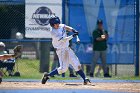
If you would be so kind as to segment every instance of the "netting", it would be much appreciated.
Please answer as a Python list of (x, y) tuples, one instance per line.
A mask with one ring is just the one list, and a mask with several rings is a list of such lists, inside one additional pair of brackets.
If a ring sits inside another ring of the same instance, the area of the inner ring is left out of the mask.
[[(81, 63), (88, 66), (84, 66), (83, 68), (87, 67), (87, 76), (90, 72), (89, 66), (93, 59), (92, 38), (92, 32), (96, 27), (96, 23), (97, 19), (102, 19), (104, 23), (104, 28), (108, 30), (109, 34), (107, 56), (107, 62), (109, 65), (110, 73), (114, 76), (134, 76), (135, 71), (136, 51), (135, 45), (136, 41), (135, 36), (136, 32), (135, 23), (136, 23), (135, 16), (135, 0), (107, 0), (109, 1), (103, 0), (69, 0), (58, 2), (62, 0), (60, 0), (56, 3), (40, 3), (40, 5), (48, 7), (52, 6), (51, 12), (58, 11), (54, 14), (59, 16), (62, 22), (67, 24), (78, 30), (80, 34), (81, 43), (78, 46), (73, 39), (72, 47), (75, 52), (80, 60)], [(33, 11), (39, 9), (40, 9), (37, 3), (29, 2), (27, 3), (35, 10), (28, 9), (28, 12), (32, 11), (33, 12), (30, 16), (25, 13), (26, 10), (29, 6), (27, 8), (25, 2), (20, 4), (10, 3), (1, 2), (0, 9), (0, 41), (5, 43), (6, 47), (5, 50), (9, 53), (13, 53), (14, 46), (19, 45), (23, 45), (23, 52), (21, 57), (13, 61), (12, 65), (8, 63), (0, 64), (0, 68), (7, 77), (11, 72), (12, 76), (15, 72), (20, 72), (22, 77), (27, 78), (40, 78), (43, 72), (47, 71), (48, 72), (51, 70), (54, 59), (54, 50), (51, 44), (51, 39), (45, 39), (44, 37), (50, 37), (50, 35), (42, 34), (37, 34), (37, 38), (33, 38), (36, 36), (33, 29), (30, 34), (30, 39), (24, 35), (27, 34), (25, 27), (29, 26), (30, 27), (42, 27), (38, 22), (44, 22), (44, 19), (37, 20), (32, 18), (32, 15), (37, 11)], [(33, 23), (28, 24), (28, 19)], [(58, 8), (57, 11), (53, 8)], [(47, 30), (51, 30), (48, 27)], [(42, 13), (39, 12), (40, 16)], [(47, 20), (45, 18), (45, 23)], [(43, 39), (41, 37), (43, 35)], [(100, 59), (99, 62), (100, 64)], [(102, 75), (102, 70), (101, 73)]]

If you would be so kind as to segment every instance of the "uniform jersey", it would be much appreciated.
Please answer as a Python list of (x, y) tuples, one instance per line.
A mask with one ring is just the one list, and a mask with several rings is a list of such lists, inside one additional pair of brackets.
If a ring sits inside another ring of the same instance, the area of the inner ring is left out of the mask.
[(69, 66), (69, 64), (71, 64), (75, 70), (75, 71), (79, 71), (79, 66), (81, 66), (81, 65), (78, 58), (77, 57), (73, 51), (69, 46), (69, 39), (67, 40), (64, 39), (67, 37), (66, 29), (65, 31), (65, 25), (63, 24), (59, 24), (59, 28), (57, 29), (52, 28), (51, 34), (52, 36), (52, 43), (54, 48), (57, 48), (56, 52), (58, 56), (59, 60), (60, 67), (58, 68), (57, 69), (59, 74), (61, 74), (67, 71), (67, 70)]
[(99, 41), (98, 41), (95, 39), (102, 36), (100, 35), (107, 34), (109, 33), (105, 30), (104, 32), (99, 30), (100, 29), (95, 29), (97, 30), (94, 30), (92, 35), (93, 37), (93, 50), (96, 51), (103, 51), (107, 49), (107, 40)]
[(54, 29), (53, 27), (51, 32), (52, 38), (52, 43), (54, 48), (60, 49), (64, 48), (69, 47), (69, 41), (64, 41), (60, 39), (67, 37), (67, 34), (65, 29), (65, 25), (64, 24), (60, 24), (58, 29)]

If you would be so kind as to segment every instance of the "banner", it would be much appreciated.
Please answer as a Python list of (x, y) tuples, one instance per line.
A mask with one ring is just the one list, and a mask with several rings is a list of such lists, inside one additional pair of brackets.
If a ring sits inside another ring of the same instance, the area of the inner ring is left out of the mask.
[(108, 43), (107, 58), (107, 63), (110, 64), (134, 64), (135, 60), (135, 50), (136, 52), (135, 45), (135, 0), (74, 0), (76, 1), (70, 0), (69, 5), (69, 21), (70, 19), (69, 25), (73, 27), (79, 31), (79, 37), (81, 40), (81, 41), (80, 45), (75, 44), (75, 40), (73, 40), (73, 47), (81, 62), (81, 63), (86, 64), (88, 64), (92, 62), (94, 56), (93, 51), (92, 49), (91, 51), (92, 39), (92, 33), (96, 27), (96, 23), (98, 19), (102, 19), (104, 28), (105, 29), (108, 31), (109, 35)]
[(28, 38), (51, 38), (51, 33), (50, 35), (51, 28), (49, 24), (49, 18), (53, 15), (55, 15), (61, 18), (60, 19), (62, 18), (62, 0), (26, 0), (25, 11), (25, 37)]

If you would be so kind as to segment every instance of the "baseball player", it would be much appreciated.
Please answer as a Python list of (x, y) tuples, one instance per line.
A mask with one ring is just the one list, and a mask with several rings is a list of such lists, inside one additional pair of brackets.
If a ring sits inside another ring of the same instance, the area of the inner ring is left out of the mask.
[[(61, 74), (67, 71), (69, 64), (71, 64), (76, 72), (81, 76), (84, 81), (84, 85), (88, 84), (89, 82), (90, 84), (90, 80), (87, 78), (86, 77), (84, 73), (81, 69), (81, 65), (78, 58), (77, 57), (73, 51), (69, 46), (69, 42), (70, 40), (78, 35), (78, 31), (77, 31), (71, 27), (68, 26), (64, 24), (60, 24), (60, 20), (59, 17), (55, 17), (57, 16), (50, 18), (49, 22), (52, 28), (51, 34), (52, 36), (52, 42), (53, 46), (56, 50), (57, 55), (58, 55), (60, 67), (56, 69), (49, 73), (45, 72), (42, 78), (42, 84), (45, 84), (46, 82), (50, 77), (51, 76), (53, 76), (57, 74)], [(67, 36), (66, 30), (74, 33), (73, 35)]]

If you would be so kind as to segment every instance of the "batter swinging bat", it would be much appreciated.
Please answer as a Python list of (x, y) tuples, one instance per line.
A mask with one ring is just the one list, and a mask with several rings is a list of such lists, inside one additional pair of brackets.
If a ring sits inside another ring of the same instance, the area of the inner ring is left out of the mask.
[(80, 40), (77, 34), (76, 38), (76, 42), (79, 43), (80, 43)]

